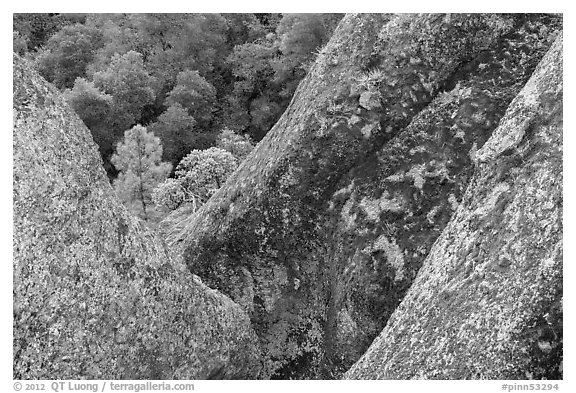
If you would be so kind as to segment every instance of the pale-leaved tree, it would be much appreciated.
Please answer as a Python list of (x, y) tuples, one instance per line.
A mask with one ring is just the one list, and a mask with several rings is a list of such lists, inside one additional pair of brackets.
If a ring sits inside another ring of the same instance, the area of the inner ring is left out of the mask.
[(116, 193), (129, 209), (134, 211), (145, 219), (149, 219), (147, 208), (152, 201), (152, 192), (156, 186), (167, 178), (172, 168), (171, 164), (161, 161), (162, 153), (162, 147), (159, 138), (140, 125), (137, 125), (125, 132), (123, 140), (117, 146), (116, 151), (111, 160), (113, 164), (120, 172), (118, 177), (113, 183)]
[(177, 166), (174, 179), (168, 179), (154, 190), (153, 197), (154, 203), (158, 206), (173, 210), (185, 203), (193, 206), (195, 210), (208, 200), (222, 185), (239, 164), (232, 153), (217, 147), (213, 147), (205, 150), (192, 150)]

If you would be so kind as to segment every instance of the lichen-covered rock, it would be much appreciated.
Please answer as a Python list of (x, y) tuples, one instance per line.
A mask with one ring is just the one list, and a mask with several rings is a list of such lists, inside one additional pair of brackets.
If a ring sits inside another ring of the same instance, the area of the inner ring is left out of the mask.
[(246, 313), (227, 297), (207, 287), (185, 269), (183, 265), (169, 259), (161, 241), (138, 220), (130, 216), (117, 200), (104, 172), (99, 154), (87, 128), (67, 105), (55, 88), (46, 82), (16, 55), (14, 62), (13, 114), (14, 118), (13, 149), (14, 154), (13, 191), (14, 227), (13, 248), (14, 264), (13, 375), (15, 379), (195, 379), (216, 376), (222, 378), (256, 378), (259, 372), (259, 348)]
[[(428, 250), (449, 219), (470, 174), (469, 151), (484, 144), (505, 109), (548, 46), (555, 24), (547, 16), (499, 15), (434, 15), (346, 15), (300, 86), (285, 114), (227, 182), (199, 212), (180, 223), (181, 233), (171, 240), (181, 242), (188, 267), (209, 285), (229, 295), (247, 310), (265, 351), (265, 375), (273, 377), (333, 377), (358, 358), (381, 329), (405, 293)], [(410, 246), (394, 237), (395, 230), (410, 238)], [(425, 229), (421, 240), (416, 234)]]
[(338, 370), (345, 371), (361, 356), (380, 332), (408, 289), (435, 241), (458, 206), (472, 174), (474, 154), (488, 139), (510, 103), (524, 85), (556, 36), (560, 18), (544, 15), (531, 15), (517, 21), (514, 30), (460, 69), (457, 81), (414, 117), (409, 126), (344, 176), (329, 203), (332, 216), (322, 224), (324, 228), (335, 228), (324, 243), (333, 245), (327, 254), (328, 264), (333, 273), (328, 279), (333, 282), (325, 340), (330, 343), (331, 359)]
[(508, 108), (497, 129), (483, 147), (472, 154), (476, 165), (472, 179), (455, 214), (434, 245), (405, 298), (389, 320), (385, 328), (366, 353), (346, 374), (346, 378), (389, 379), (430, 378), (447, 379), (487, 378), (492, 379), (562, 379), (562, 146), (562, 41), (559, 37), (527, 83)]

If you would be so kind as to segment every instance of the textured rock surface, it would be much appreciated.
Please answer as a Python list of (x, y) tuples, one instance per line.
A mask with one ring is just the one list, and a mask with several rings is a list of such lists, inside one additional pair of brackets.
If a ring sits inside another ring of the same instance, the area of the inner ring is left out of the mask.
[(562, 39), (558, 38), (529, 81), (509, 107), (499, 126), (487, 143), (472, 156), (476, 164), (474, 175), (454, 216), (434, 245), (405, 298), (389, 320), (386, 327), (364, 356), (347, 372), (346, 377), (375, 379), (444, 378), (448, 379), (485, 378), (495, 379), (562, 378), (562, 92)]
[(451, 88), (440, 94), (425, 108), (415, 116), (409, 126), (343, 177), (329, 203), (332, 216), (322, 224), (324, 228), (337, 228), (323, 242), (332, 246), (320, 251), (330, 262), (332, 288), (325, 339), (331, 352), (331, 361), (342, 371), (351, 366), (380, 332), (408, 289), (435, 241), (458, 206), (472, 174), (474, 152), (481, 148), (497, 125), (509, 104), (526, 82), (556, 36), (556, 27), (559, 22), (555, 17), (533, 15), (516, 21), (514, 29), (477, 57), (460, 68)]
[(14, 115), (13, 149), (14, 153), (13, 198), (14, 220), (13, 254), (14, 258), (14, 352), (13, 373), (14, 379), (156, 379), (220, 377), (256, 378), (259, 370), (257, 341), (244, 311), (227, 297), (205, 286), (182, 266), (170, 260), (161, 241), (136, 219), (132, 218), (115, 198), (104, 172), (99, 154), (87, 128), (68, 107), (57, 91), (15, 56), (13, 101)]
[(549, 45), (558, 21), (548, 16), (436, 15), (346, 15), (297, 92), (285, 114), (230, 179), (199, 212), (178, 225), (184, 229), (175, 240), (182, 244), (186, 265), (209, 285), (229, 295), (248, 311), (265, 353), (265, 377), (331, 377), (340, 373), (360, 356), (380, 330), (405, 293), (436, 237), (440, 234), (458, 204), (471, 172), (470, 151), (474, 152), (487, 140), (503, 113)]

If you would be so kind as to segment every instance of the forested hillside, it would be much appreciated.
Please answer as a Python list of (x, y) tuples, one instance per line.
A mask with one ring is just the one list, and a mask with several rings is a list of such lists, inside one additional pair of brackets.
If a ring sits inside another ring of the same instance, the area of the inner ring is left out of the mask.
[(226, 378), (270, 379), (401, 378), (485, 379), (562, 378), (562, 15), (543, 14), (15, 14), (14, 23), (14, 378), (169, 379)]
[(14, 16), (15, 51), (32, 58), (39, 73), (64, 93), (69, 103), (91, 131), (110, 175), (115, 177), (115, 169), (108, 163), (114, 147), (125, 131), (136, 124), (149, 127), (159, 136), (164, 147), (163, 160), (176, 165), (191, 149), (202, 149), (215, 145), (217, 134), (226, 128), (248, 135), (256, 142), (262, 138), (285, 110), (298, 84), (314, 60), (315, 54), (328, 40), (342, 15), (319, 14), (109, 14), (18, 14)]
[[(173, 181), (164, 188), (160, 200), (171, 199), (172, 203), (153, 203), (152, 191), (169, 177), (174, 177), (179, 162), (194, 149), (203, 150), (221, 145), (222, 136), (231, 132), (252, 145), (261, 140), (287, 107), (297, 86), (314, 60), (316, 53), (328, 40), (342, 15), (327, 14), (15, 14), (14, 19), (14, 50), (32, 61), (39, 73), (61, 91), (70, 105), (90, 130), (103, 158), (105, 168), (111, 181), (118, 180), (115, 189), (131, 212), (155, 225), (163, 218), (184, 199), (179, 194), (193, 192), (188, 189), (175, 189)], [(171, 165), (149, 173), (131, 170), (123, 157), (114, 160), (117, 145), (126, 137), (124, 132), (135, 126), (142, 126), (159, 138), (158, 143), (148, 138), (128, 143), (141, 145), (156, 144), (151, 154), (156, 155), (155, 163), (164, 162)], [(204, 203), (206, 198), (193, 190), (196, 205)]]

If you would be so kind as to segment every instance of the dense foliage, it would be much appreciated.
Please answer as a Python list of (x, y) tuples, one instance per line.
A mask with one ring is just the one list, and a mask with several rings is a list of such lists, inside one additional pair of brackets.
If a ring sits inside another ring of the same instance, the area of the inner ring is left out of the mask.
[(206, 149), (218, 144), (218, 133), (225, 128), (259, 142), (283, 112), (319, 48), (327, 42), (341, 15), (329, 14), (14, 14), (14, 51), (32, 59), (42, 75), (65, 93), (69, 102), (91, 131), (100, 151), (110, 178), (118, 177), (118, 169), (111, 164), (111, 157), (124, 132), (137, 124), (145, 125), (160, 138), (164, 148), (163, 159), (175, 165), (193, 149)]
[(225, 128), (219, 135), (217, 143), (217, 147), (232, 153), (239, 163), (245, 159), (252, 150), (253, 150), (254, 146), (249, 136), (236, 134), (232, 130)]
[(217, 147), (212, 147), (205, 150), (194, 150), (184, 157), (176, 169), (176, 178), (167, 180), (154, 190), (153, 199), (157, 206), (174, 210), (184, 203), (189, 203), (196, 209), (208, 200), (222, 185), (239, 164), (232, 153)]
[(211, 135), (200, 130), (196, 125), (196, 121), (179, 103), (175, 103), (159, 116), (158, 120), (150, 125), (149, 128), (156, 135), (160, 137), (164, 149), (163, 156), (164, 160), (172, 162), (174, 166), (189, 152), (195, 148), (206, 148), (211, 142)]

